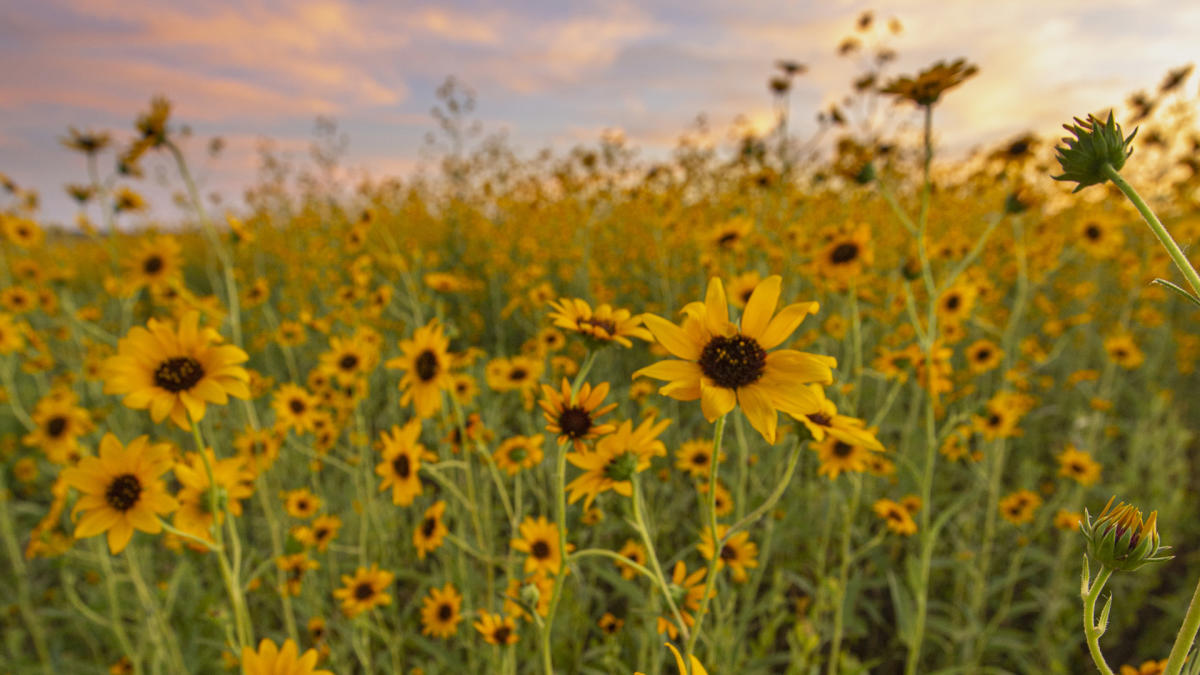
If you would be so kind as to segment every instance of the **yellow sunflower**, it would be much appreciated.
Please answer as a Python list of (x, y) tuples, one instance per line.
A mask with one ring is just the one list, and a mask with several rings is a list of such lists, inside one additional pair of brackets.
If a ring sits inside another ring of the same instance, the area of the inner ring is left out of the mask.
[[(758, 549), (756, 544), (749, 540), (749, 532), (741, 531), (736, 533), (724, 543), (717, 558), (717, 571), (721, 570), (726, 566), (730, 567), (731, 577), (735, 583), (743, 583), (749, 579), (747, 569), (758, 567)], [(711, 530), (705, 529), (701, 534), (701, 541), (697, 547), (702, 556), (707, 560), (712, 560), (714, 553), (713, 539)], [(718, 539), (724, 539), (729, 529), (728, 525), (720, 524), (717, 529)]]
[(600, 406), (609, 391), (609, 385), (606, 381), (593, 389), (589, 383), (585, 383), (576, 395), (572, 395), (570, 385), (564, 377), (561, 386), (561, 393), (548, 385), (542, 385), (545, 398), (539, 401), (547, 423), (546, 430), (559, 435), (558, 444), (572, 442), (576, 451), (581, 451), (586, 447), (584, 442), (612, 432), (616, 427), (611, 424), (598, 424), (598, 419), (617, 407), (616, 402)]
[(883, 519), (887, 527), (891, 531), (904, 536), (910, 536), (917, 531), (917, 526), (909, 511), (901, 504), (889, 499), (879, 499), (874, 504), (872, 508), (876, 515)]
[(42, 450), (49, 461), (63, 466), (78, 459), (80, 452), (77, 438), (81, 435), (90, 432), (94, 427), (88, 411), (75, 405), (76, 400), (73, 394), (68, 397), (48, 396), (39, 401), (32, 415), (35, 428), (22, 439), (25, 444)]
[(307, 552), (293, 554), (276, 557), (276, 565), (285, 575), (285, 581), (280, 592), (287, 595), (298, 596), (302, 588), (303, 579), (306, 572), (320, 567), (318, 562), (309, 558)]
[(168, 416), (183, 430), (191, 429), (189, 420), (200, 421), (204, 416), (207, 403), (226, 404), (229, 396), (245, 399), (251, 397), (248, 387), (249, 373), (240, 365), (250, 357), (237, 346), (218, 344), (222, 339), (215, 329), (199, 327), (199, 312), (189, 311), (183, 316), (177, 329), (169, 323), (151, 319), (146, 328), (135, 327), (118, 344), (118, 354), (105, 361), (106, 379), (104, 393), (125, 395), (122, 403), (133, 409), (148, 409), (153, 420), (158, 423)]
[(419, 526), (414, 529), (412, 538), (414, 546), (417, 550), (419, 559), (424, 560), (425, 556), (441, 546), (445, 537), (449, 533), (448, 529), (442, 519), (446, 508), (446, 501), (439, 500), (426, 510)]
[(110, 432), (100, 442), (98, 457), (84, 457), (77, 466), (64, 469), (61, 475), (65, 483), (83, 493), (71, 513), (86, 512), (75, 527), (75, 538), (84, 538), (107, 532), (108, 545), (113, 554), (121, 552), (127, 545), (136, 529), (152, 534), (158, 534), (163, 528), (158, 517), (179, 508), (179, 503), (168, 494), (161, 476), (173, 466), (169, 446), (164, 444), (150, 445), (147, 436), (138, 437), (125, 446)]
[(393, 573), (379, 569), (374, 563), (370, 569), (358, 567), (354, 576), (342, 575), (343, 587), (334, 591), (334, 597), (341, 601), (343, 613), (348, 617), (352, 618), (360, 613), (382, 605), (390, 605), (392, 598), (386, 591), (395, 578)]
[(885, 450), (872, 432), (865, 428), (865, 422), (856, 418), (838, 414), (834, 403), (826, 397), (822, 388), (814, 384), (807, 387), (820, 402), (817, 411), (804, 415), (793, 415), (796, 419), (800, 420), (813, 436), (816, 441), (823, 441), (827, 435), (850, 444), (863, 446), (871, 450), (880, 451)]
[(600, 343), (615, 342), (629, 349), (633, 343), (627, 338), (634, 337), (651, 342), (652, 336), (642, 325), (641, 317), (633, 316), (628, 309), (615, 309), (607, 304), (602, 304), (593, 310), (587, 302), (578, 298), (562, 298), (557, 302), (548, 303), (555, 311), (549, 314), (555, 326), (581, 334)]
[(422, 634), (443, 639), (453, 637), (462, 618), (460, 611), (463, 599), (451, 583), (447, 583), (443, 588), (432, 588), (427, 596), (423, 599), (421, 612)]
[(153, 236), (143, 239), (124, 261), (126, 270), (125, 277), (134, 289), (143, 287), (160, 288), (173, 285), (182, 275), (181, 245), (172, 236)]
[(272, 407), (276, 414), (276, 427), (283, 431), (292, 430), (298, 433), (314, 430), (314, 424), (319, 402), (317, 397), (298, 385), (289, 383), (281, 385), (272, 400)]
[[(214, 481), (230, 514), (240, 516), (242, 512), (241, 501), (253, 494), (254, 474), (245, 468), (245, 458), (240, 456), (218, 460), (211, 449), (205, 449), (207, 461), (195, 452), (188, 452), (183, 461), (175, 465), (174, 473), (182, 488), (177, 495), (180, 506), (174, 517), (175, 527), (198, 538), (212, 541), (211, 530), (214, 524), (214, 515), (211, 510), (210, 491)], [(216, 515), (216, 526), (223, 522), (225, 509), (220, 509)]]
[(539, 434), (535, 436), (515, 436), (502, 442), (493, 454), (493, 458), (498, 468), (506, 472), (511, 476), (516, 474), (522, 469), (532, 468), (541, 462), (544, 457), (544, 436)]
[(243, 648), (241, 656), (242, 675), (333, 675), (332, 671), (315, 669), (319, 656), (317, 649), (309, 649), (300, 656), (297, 644), (291, 639), (286, 640), (281, 648), (277, 647), (273, 641), (264, 638), (256, 651), (248, 646)]
[(776, 442), (777, 410), (800, 415), (818, 411), (819, 401), (805, 385), (811, 383), (831, 384), (835, 358), (786, 349), (768, 352), (787, 340), (807, 315), (816, 312), (820, 306), (815, 301), (787, 305), (773, 318), (781, 290), (781, 277), (773, 275), (760, 283), (754, 290), (738, 325), (730, 323), (725, 292), (720, 278), (710, 279), (704, 303), (692, 302), (684, 308), (685, 319), (681, 327), (656, 315), (643, 315), (644, 322), (660, 343), (673, 355), (682, 359), (661, 361), (636, 372), (634, 376), (645, 376), (669, 382), (658, 390), (663, 394), (682, 401), (700, 400), (703, 414), (710, 423), (739, 405), (749, 422), (770, 443)]
[(516, 643), (519, 637), (516, 631), (516, 625), (514, 620), (501, 614), (491, 613), (484, 610), (479, 610), (480, 620), (473, 624), (476, 629), (490, 645), (510, 645)]
[(435, 321), (416, 330), (411, 340), (402, 341), (398, 344), (404, 355), (387, 361), (384, 365), (390, 369), (401, 369), (405, 371), (398, 385), (402, 392), (401, 405), (413, 404), (415, 413), (420, 418), (432, 418), (442, 407), (441, 392), (453, 389), (454, 380), (450, 370), (450, 358), (448, 352), (449, 340), (443, 333), (442, 326)]
[(390, 487), (393, 491), (393, 504), (401, 506), (409, 506), (418, 494), (422, 494), (422, 486), (418, 473), (422, 459), (436, 459), (418, 440), (421, 430), (420, 419), (414, 419), (402, 427), (394, 424), (390, 434), (386, 431), (382, 433), (382, 451), (383, 461), (376, 466), (376, 473), (383, 479), (379, 487), (380, 493)]
[(594, 499), (601, 493), (612, 490), (625, 497), (630, 497), (633, 492), (632, 476), (649, 468), (652, 457), (666, 455), (665, 445), (657, 438), (670, 423), (668, 418), (656, 423), (653, 417), (648, 417), (634, 430), (631, 420), (623, 422), (616, 432), (601, 439), (592, 451), (573, 452), (567, 455), (568, 462), (586, 471), (566, 486), (571, 504), (586, 496), (584, 508), (589, 509)]
[[(528, 554), (524, 567), (526, 574), (540, 571), (552, 576), (556, 575), (562, 563), (562, 553), (559, 548), (558, 525), (550, 522), (543, 516), (535, 517), (527, 516), (519, 527), (521, 537), (511, 540), (512, 549)], [(574, 547), (568, 543), (567, 552), (569, 553)]]

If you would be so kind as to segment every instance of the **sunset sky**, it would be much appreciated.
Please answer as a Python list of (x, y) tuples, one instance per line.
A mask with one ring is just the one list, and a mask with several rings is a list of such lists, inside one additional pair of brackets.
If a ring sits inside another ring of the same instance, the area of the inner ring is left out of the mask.
[[(950, 94), (938, 113), (939, 144), (949, 152), (997, 142), (1025, 130), (1056, 136), (1062, 121), (1119, 104), (1135, 89), (1156, 87), (1168, 69), (1199, 60), (1200, 4), (1183, 0), (1007, 0), (1003, 2), (877, 2), (766, 0), (751, 3), (647, 1), (419, 2), (375, 0), (269, 0), (185, 2), (174, 0), (5, 0), (0, 9), (0, 172), (42, 193), (44, 220), (70, 222), (75, 212), (60, 186), (85, 179), (82, 157), (58, 145), (68, 126), (113, 130), (123, 139), (152, 95), (162, 93), (174, 102), (173, 120), (190, 125), (200, 140), (221, 135), (228, 147), (217, 160), (207, 161), (199, 141), (189, 145), (207, 190), (217, 190), (234, 202), (256, 174), (259, 139), (271, 138), (278, 150), (303, 160), (317, 115), (333, 116), (351, 139), (346, 164), (377, 176), (409, 174), (419, 165), (424, 134), (436, 128), (429, 114), (439, 82), (452, 74), (475, 90), (484, 131), (506, 131), (513, 145), (528, 154), (547, 146), (561, 150), (598, 139), (605, 129), (618, 129), (647, 156), (664, 153), (701, 112), (719, 132), (741, 114), (763, 123), (772, 104), (765, 84), (776, 58), (795, 59), (810, 68), (796, 83), (791, 106), (797, 135), (811, 134), (815, 112), (844, 93), (859, 64), (834, 52), (861, 12), (870, 8), (881, 22), (896, 16), (905, 29), (888, 43), (901, 54), (891, 74), (912, 73), (936, 60), (965, 57), (980, 66), (980, 75)], [(178, 215), (161, 191), (146, 189), (156, 217), (170, 221)]]

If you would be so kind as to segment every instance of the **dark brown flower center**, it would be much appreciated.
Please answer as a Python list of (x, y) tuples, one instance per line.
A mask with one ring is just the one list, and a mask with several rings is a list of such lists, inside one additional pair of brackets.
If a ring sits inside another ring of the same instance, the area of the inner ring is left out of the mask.
[(730, 337), (716, 336), (711, 339), (701, 352), (698, 363), (703, 374), (711, 379), (720, 388), (735, 389), (755, 383), (760, 379), (765, 369), (766, 351), (752, 338), (740, 334)]
[(859, 248), (856, 243), (844, 242), (835, 247), (830, 256), (830, 261), (835, 264), (847, 264), (857, 259), (859, 252)]
[(174, 357), (160, 363), (154, 374), (155, 385), (172, 393), (189, 390), (204, 378), (205, 372), (202, 365), (192, 357)]
[(976, 352), (976, 360), (982, 362), (988, 360), (992, 353), (990, 349), (984, 348)]
[(833, 454), (840, 458), (845, 458), (851, 456), (853, 453), (853, 446), (844, 442), (839, 440), (834, 443), (833, 450)]
[(431, 537), (435, 532), (437, 524), (437, 519), (433, 518), (426, 518), (422, 524), (421, 531), (423, 536), (427, 538)]
[(305, 402), (299, 399), (291, 399), (289, 402), (289, 407), (291, 411), (295, 414), (299, 414), (304, 412), (306, 408)]
[(436, 354), (431, 350), (425, 350), (416, 357), (415, 362), (415, 368), (418, 378), (423, 382), (428, 382), (434, 379), (438, 373), (439, 369), (439, 363)]
[(452, 618), (454, 610), (449, 604), (443, 603), (438, 606), (437, 616), (440, 621), (447, 622)]
[(589, 412), (579, 406), (573, 406), (564, 409), (559, 417), (559, 426), (561, 427), (563, 434), (573, 439), (577, 439), (585, 437), (590, 430), (593, 423)]
[(540, 560), (548, 559), (552, 553), (548, 542), (542, 540), (538, 540), (531, 545), (531, 554), (536, 558)]
[(67, 418), (60, 416), (54, 416), (46, 423), (46, 433), (53, 438), (57, 438), (63, 434), (67, 428)]
[(736, 550), (732, 547), (728, 545), (722, 547), (720, 554), (721, 559), (726, 561), (735, 560), (738, 558)]
[(136, 505), (139, 499), (142, 488), (139, 480), (135, 475), (126, 473), (118, 476), (112, 480), (105, 492), (105, 498), (107, 502), (113, 509), (123, 512), (128, 511)]
[(822, 412), (806, 415), (809, 421), (818, 426), (827, 427), (831, 426), (832, 421), (830, 416)]
[(697, 466), (708, 466), (711, 455), (707, 452), (695, 452), (691, 459), (692, 463)]
[(161, 257), (157, 255), (152, 255), (144, 260), (142, 266), (145, 273), (150, 275), (154, 275), (160, 272), (164, 268), (164, 263)]
[(506, 644), (511, 634), (511, 629), (507, 626), (501, 626), (494, 631), (493, 638), (497, 644)]
[(341, 369), (345, 371), (351, 371), (355, 369), (359, 362), (358, 356), (353, 354), (345, 354), (338, 362)]
[(580, 319), (577, 322), (581, 329), (585, 326), (589, 326), (593, 328), (598, 328), (602, 330), (609, 336), (614, 336), (617, 332), (617, 328), (614, 321), (606, 319), (598, 319), (590, 316), (590, 318)]
[(357, 600), (366, 600), (372, 597), (375, 593), (373, 586), (370, 582), (361, 582), (354, 588), (354, 595)]
[(1085, 227), (1084, 233), (1087, 238), (1093, 241), (1096, 241), (1100, 239), (1102, 235), (1102, 231), (1096, 224), (1090, 224)]
[(525, 380), (528, 375), (528, 371), (524, 368), (519, 367), (509, 371), (509, 380), (515, 382), (519, 382)]
[(957, 309), (961, 303), (961, 298), (957, 295), (951, 295), (945, 300), (944, 304), (945, 308), (952, 311)]
[(403, 479), (408, 478), (411, 473), (411, 466), (409, 458), (406, 454), (401, 454), (392, 460), (392, 467), (397, 476)]

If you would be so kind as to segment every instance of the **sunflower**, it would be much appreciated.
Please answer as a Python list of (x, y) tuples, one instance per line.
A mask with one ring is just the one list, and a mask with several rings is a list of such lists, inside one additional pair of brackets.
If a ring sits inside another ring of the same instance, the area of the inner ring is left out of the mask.
[(948, 64), (944, 61), (939, 61), (932, 66), (922, 71), (914, 78), (907, 76), (896, 78), (879, 92), (896, 96), (898, 100), (907, 100), (919, 106), (933, 106), (944, 92), (959, 85), (977, 73), (978, 67), (961, 58)]
[(341, 575), (343, 587), (334, 591), (334, 597), (341, 601), (342, 611), (348, 617), (352, 618), (360, 613), (382, 605), (390, 605), (392, 598), (386, 591), (394, 579), (394, 573), (380, 570), (375, 563), (369, 569), (359, 566), (354, 576)]
[(257, 651), (248, 646), (242, 648), (241, 659), (243, 675), (334, 675), (330, 670), (315, 670), (319, 657), (317, 650), (311, 648), (300, 655), (298, 645), (291, 638), (285, 641), (281, 649), (277, 647), (273, 641), (265, 638), (260, 642)]
[(257, 474), (269, 469), (274, 463), (278, 457), (282, 440), (277, 433), (269, 429), (247, 429), (234, 438), (233, 445), (236, 453), (246, 459), (247, 468)]
[(544, 458), (544, 436), (540, 434), (535, 436), (517, 436), (507, 439), (501, 443), (493, 455), (497, 468), (506, 471), (510, 476), (515, 475), (523, 468), (528, 469), (538, 465)]
[(607, 611), (596, 624), (606, 635), (614, 635), (620, 631), (624, 624), (624, 620), (617, 617)]
[(249, 374), (240, 364), (249, 358), (244, 350), (232, 345), (220, 345), (221, 337), (214, 328), (199, 328), (199, 312), (192, 310), (183, 315), (177, 331), (170, 323), (150, 319), (146, 328), (135, 327), (118, 344), (118, 354), (104, 362), (107, 373), (104, 393), (125, 395), (122, 403), (133, 409), (148, 409), (153, 420), (157, 423), (169, 416), (181, 429), (191, 429), (189, 420), (198, 421), (204, 418), (206, 403), (225, 404), (230, 396), (246, 399), (251, 396), (248, 388)]
[[(520, 537), (511, 540), (512, 549), (528, 554), (524, 566), (524, 572), (529, 573), (540, 571), (552, 576), (557, 574), (562, 563), (562, 553), (559, 548), (558, 525), (550, 522), (543, 516), (536, 517), (527, 516), (519, 527)], [(568, 543), (566, 552), (573, 550), (574, 546)]]
[(427, 596), (423, 599), (421, 612), (422, 634), (443, 639), (450, 638), (456, 634), (458, 625), (462, 619), (460, 611), (463, 599), (451, 583), (447, 583), (441, 588), (432, 588)]
[(904, 536), (909, 536), (917, 532), (917, 526), (912, 517), (911, 513), (901, 504), (889, 499), (878, 499), (873, 506), (873, 511), (885, 521), (887, 528), (891, 531)]
[[(733, 506), (732, 496), (727, 487), (719, 480), (716, 482), (716, 509), (715, 511), (718, 516), (725, 516), (732, 512)], [(710, 483), (706, 481), (696, 483), (696, 488), (699, 495), (707, 495), (709, 490)]]
[(1059, 476), (1068, 477), (1085, 486), (1090, 486), (1099, 480), (1102, 468), (1100, 464), (1093, 459), (1090, 453), (1079, 450), (1069, 443), (1064, 450), (1055, 457), (1060, 464)]
[(426, 510), (419, 526), (414, 529), (412, 538), (414, 546), (417, 550), (419, 559), (424, 560), (426, 554), (435, 550), (441, 546), (445, 537), (448, 533), (448, 529), (442, 520), (447, 503), (443, 500), (439, 500)]
[(407, 507), (423, 490), (418, 473), (422, 459), (432, 460), (437, 459), (418, 440), (421, 430), (420, 419), (414, 419), (402, 427), (393, 424), (390, 436), (387, 431), (383, 432), (381, 441), (383, 461), (376, 466), (376, 474), (383, 478), (379, 488), (380, 493), (392, 486), (393, 504)]
[(280, 592), (287, 595), (296, 596), (300, 593), (305, 573), (309, 570), (318, 569), (320, 566), (318, 562), (309, 558), (307, 552), (302, 552), (294, 554), (276, 557), (276, 566), (285, 573), (285, 582)]
[(570, 385), (564, 377), (561, 386), (561, 393), (548, 385), (541, 385), (545, 396), (539, 403), (543, 410), (547, 424), (545, 429), (551, 433), (559, 434), (558, 441), (559, 445), (572, 442), (576, 451), (583, 451), (585, 446), (584, 442), (612, 432), (616, 427), (611, 424), (599, 424), (598, 419), (617, 407), (616, 402), (600, 406), (609, 391), (609, 383), (602, 383), (593, 389), (589, 383), (585, 383), (576, 395), (572, 395)]
[(601, 493), (612, 490), (625, 497), (631, 497), (633, 492), (632, 477), (650, 467), (652, 457), (667, 455), (664, 443), (657, 438), (670, 423), (669, 418), (656, 423), (653, 417), (648, 417), (634, 430), (631, 420), (623, 422), (616, 432), (600, 440), (593, 451), (573, 452), (567, 455), (567, 461), (586, 472), (566, 486), (571, 504), (586, 496), (584, 508), (589, 510), (594, 499)]
[(1003, 360), (1004, 352), (992, 341), (985, 339), (980, 339), (966, 348), (966, 357), (969, 369), (972, 373), (981, 374), (997, 368)]
[(509, 645), (514, 644), (518, 641), (519, 637), (516, 631), (516, 625), (514, 620), (501, 614), (491, 613), (484, 610), (479, 610), (480, 619), (473, 624), (476, 629), (490, 645)]
[(41, 245), (44, 240), (44, 233), (37, 223), (28, 218), (5, 215), (0, 215), (0, 224), (7, 239), (14, 244), (22, 248), (35, 248)]
[(517, 390), (531, 390), (540, 378), (544, 370), (544, 364), (542, 360), (524, 356), (515, 356), (511, 358), (496, 358), (488, 363), (485, 372), (487, 382), (489, 387), (498, 392), (503, 392)]
[[(695, 619), (692, 613), (698, 610), (705, 593), (705, 585), (703, 581), (707, 572), (707, 567), (701, 567), (689, 575), (684, 562), (681, 560), (676, 562), (668, 588), (674, 599), (684, 622), (689, 628), (695, 626)], [(657, 632), (661, 634), (665, 632), (674, 640), (678, 634), (678, 627), (672, 619), (660, 616), (657, 620)], [(715, 596), (717, 591), (713, 590), (709, 597)]]
[(712, 227), (702, 235), (702, 241), (705, 245), (721, 251), (734, 251), (742, 249), (745, 241), (754, 229), (754, 222), (752, 218), (743, 215), (739, 215)]
[(1093, 219), (1080, 222), (1076, 229), (1075, 243), (1081, 248), (1092, 258), (1101, 259), (1109, 259), (1114, 257), (1125, 248), (1125, 236), (1119, 223), (1101, 219)]
[(145, 287), (158, 288), (175, 285), (179, 281), (182, 274), (181, 247), (173, 236), (152, 236), (144, 239), (131, 251), (129, 257), (124, 261), (125, 277), (134, 289)]
[(212, 540), (211, 532), (214, 522), (210, 498), (211, 486), (215, 483), (226, 507), (217, 511), (216, 526), (222, 524), (226, 509), (232, 516), (240, 516), (242, 512), (241, 501), (253, 494), (254, 474), (245, 468), (245, 459), (240, 456), (218, 460), (211, 449), (205, 449), (207, 461), (195, 452), (188, 452), (183, 461), (175, 465), (174, 473), (182, 487), (177, 495), (180, 506), (174, 517), (175, 527), (200, 539)]
[(867, 470), (867, 462), (872, 452), (867, 446), (849, 443), (830, 434), (823, 440), (811, 448), (817, 452), (821, 463), (818, 469), (818, 475), (827, 475), (831, 480), (837, 478), (842, 472), (863, 472)]
[(319, 403), (317, 397), (298, 385), (288, 383), (280, 386), (272, 399), (272, 407), (276, 414), (276, 427), (282, 430), (291, 430), (298, 433), (314, 430), (314, 418)]
[(775, 442), (778, 409), (798, 415), (816, 411), (819, 402), (804, 385), (812, 382), (831, 383), (835, 358), (785, 349), (767, 352), (785, 341), (807, 315), (818, 310), (818, 302), (789, 304), (772, 318), (780, 294), (781, 278), (773, 274), (756, 287), (738, 326), (730, 322), (725, 292), (720, 278), (710, 279), (704, 303), (692, 302), (684, 308), (685, 319), (681, 327), (655, 315), (643, 315), (646, 326), (669, 352), (683, 360), (662, 361), (637, 371), (634, 375), (667, 381), (659, 393), (684, 401), (700, 399), (702, 412), (710, 423), (739, 405), (750, 423), (770, 444)]
[(301, 519), (309, 519), (319, 510), (322, 500), (307, 488), (301, 488), (287, 492), (284, 496), (285, 509), (289, 516)]
[(1042, 499), (1034, 492), (1027, 490), (1020, 490), (1004, 497), (1000, 502), (999, 507), (1002, 517), (1014, 525), (1020, 525), (1033, 521), (1035, 510), (1042, 504)]
[(158, 517), (179, 508), (179, 503), (167, 493), (165, 485), (159, 477), (172, 467), (169, 446), (164, 444), (150, 445), (147, 436), (138, 437), (125, 446), (109, 432), (101, 439), (98, 457), (84, 457), (77, 466), (65, 468), (61, 475), (64, 482), (83, 493), (71, 513), (86, 512), (75, 527), (75, 538), (84, 538), (107, 532), (108, 545), (113, 554), (119, 553), (127, 546), (135, 529), (155, 535), (163, 529)]
[(341, 519), (335, 515), (323, 515), (314, 519), (310, 525), (298, 527), (293, 530), (292, 534), (295, 539), (306, 547), (314, 547), (320, 552), (325, 552), (332, 541), (337, 535), (342, 525)]
[[(676, 468), (687, 473), (693, 478), (705, 478), (709, 472), (711, 460), (712, 441), (704, 439), (686, 441), (675, 453), (676, 461)], [(723, 450), (718, 458), (719, 462), (725, 460), (726, 455)]]
[(34, 429), (21, 440), (27, 445), (40, 448), (48, 460), (56, 464), (65, 465), (71, 463), (78, 458), (80, 453), (78, 437), (91, 431), (94, 427), (88, 411), (77, 406), (74, 394), (67, 397), (48, 396), (40, 400), (36, 406), (32, 415), (32, 419), (35, 425)]
[(827, 398), (819, 385), (813, 384), (808, 386), (813, 396), (819, 400), (818, 410), (805, 415), (792, 415), (803, 424), (817, 441), (824, 441), (827, 435), (849, 444), (862, 446), (875, 451), (884, 451), (883, 447), (870, 430), (866, 429), (863, 421), (856, 418), (838, 414), (834, 403)]
[(398, 344), (404, 355), (387, 361), (384, 365), (390, 369), (401, 369), (405, 371), (398, 385), (402, 392), (401, 405), (413, 404), (415, 413), (420, 418), (432, 418), (442, 407), (441, 391), (449, 391), (453, 386), (454, 381), (449, 369), (450, 359), (448, 352), (449, 340), (443, 333), (442, 326), (435, 321), (417, 329), (411, 340), (402, 341)]
[(1134, 341), (1132, 336), (1126, 333), (1121, 333), (1109, 337), (1104, 340), (1104, 347), (1111, 360), (1119, 366), (1127, 370), (1133, 370), (1140, 366), (1145, 360), (1145, 355)]
[[(644, 545), (632, 539), (628, 539), (617, 553), (627, 559), (633, 562), (644, 566), (647, 561), (647, 552)], [(623, 578), (631, 580), (637, 577), (638, 571), (634, 568), (624, 563), (618, 561), (616, 563)]]
[(602, 304), (593, 310), (587, 302), (578, 298), (562, 298), (557, 302), (548, 303), (555, 311), (548, 314), (557, 327), (583, 335), (602, 346), (610, 342), (614, 342), (626, 348), (633, 347), (629, 337), (635, 337), (647, 341), (652, 341), (652, 336), (642, 325), (642, 318), (633, 316), (628, 309), (615, 309), (607, 304)]
[(345, 338), (336, 337), (330, 338), (330, 350), (320, 355), (319, 368), (333, 377), (343, 386), (351, 385), (371, 372), (375, 366), (378, 358), (378, 351), (360, 334)]
[(286, 320), (281, 322), (275, 332), (275, 340), (281, 345), (289, 347), (303, 344), (307, 339), (307, 334), (303, 324), (292, 320)]
[(1067, 532), (1077, 532), (1083, 520), (1083, 513), (1070, 511), (1066, 509), (1060, 509), (1055, 515), (1053, 522), (1055, 528)]
[[(748, 578), (747, 568), (758, 568), (758, 550), (757, 545), (749, 540), (749, 533), (745, 531), (735, 533), (722, 546), (717, 561), (716, 569), (720, 571), (728, 564), (734, 583), (744, 583)], [(701, 534), (701, 540), (697, 547), (702, 556), (707, 560), (711, 560), (714, 553), (713, 539), (711, 530), (705, 529)], [(724, 539), (729, 529), (728, 525), (718, 525), (717, 532), (718, 539)]]
[(818, 279), (832, 281), (835, 285), (842, 287), (862, 273), (863, 269), (872, 265), (874, 261), (874, 253), (871, 240), (870, 227), (864, 223), (854, 227), (839, 228), (826, 235), (826, 242), (817, 255), (815, 261), (815, 273)]
[(938, 300), (937, 311), (939, 320), (946, 323), (960, 323), (972, 312), (977, 295), (976, 288), (969, 284), (960, 282), (953, 285), (941, 294)]

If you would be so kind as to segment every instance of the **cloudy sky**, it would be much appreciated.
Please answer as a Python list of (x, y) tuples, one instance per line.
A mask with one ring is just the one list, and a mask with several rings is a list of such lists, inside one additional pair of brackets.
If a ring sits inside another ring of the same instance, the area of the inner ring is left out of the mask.
[[(175, 103), (174, 120), (190, 125), (199, 138), (224, 137), (227, 148), (217, 160), (206, 160), (200, 142), (190, 146), (206, 187), (234, 200), (256, 175), (260, 139), (271, 138), (277, 150), (303, 159), (318, 115), (333, 116), (351, 140), (345, 164), (379, 175), (405, 175), (419, 165), (424, 135), (436, 127), (429, 114), (438, 84), (452, 74), (477, 92), (477, 115), (487, 131), (506, 131), (513, 145), (527, 152), (596, 141), (605, 129), (618, 129), (647, 155), (665, 152), (701, 112), (716, 130), (728, 128), (739, 114), (761, 122), (769, 119), (771, 103), (765, 84), (776, 58), (791, 58), (810, 67), (794, 88), (792, 110), (798, 135), (810, 132), (816, 111), (842, 95), (861, 63), (835, 55), (862, 10), (873, 10), (880, 23), (896, 16), (905, 29), (888, 42), (901, 55), (891, 72), (912, 73), (936, 60), (966, 57), (979, 65), (981, 74), (950, 95), (938, 112), (939, 143), (950, 152), (999, 141), (1028, 129), (1053, 136), (1069, 117), (1117, 105), (1135, 89), (1155, 87), (1169, 68), (1200, 60), (1200, 3), (1183, 0), (1006, 0), (1002, 2), (901, 0), (887, 2), (764, 0), (744, 4), (711, 0), (618, 0), (494, 2), (483, 0), (206, 0), (0, 0), (0, 172), (42, 193), (45, 220), (70, 221), (75, 213), (60, 186), (85, 179), (83, 159), (58, 144), (68, 126), (130, 132), (133, 119), (156, 92)], [(163, 194), (148, 190), (156, 217), (170, 219), (175, 213)]]

